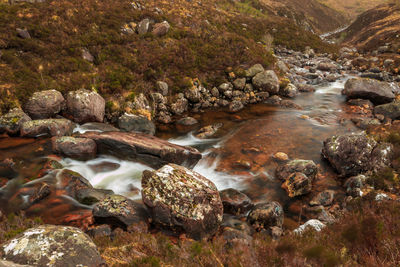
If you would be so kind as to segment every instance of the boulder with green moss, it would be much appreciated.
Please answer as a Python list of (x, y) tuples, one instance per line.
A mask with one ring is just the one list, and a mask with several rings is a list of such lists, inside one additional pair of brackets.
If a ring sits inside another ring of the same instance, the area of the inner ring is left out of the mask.
[(197, 173), (181, 166), (173, 164), (168, 164), (156, 171), (144, 171), (142, 179), (142, 197), (143, 201), (148, 208), (154, 223), (164, 229), (171, 230), (177, 234), (184, 233), (191, 238), (198, 239), (209, 237), (216, 233), (222, 221), (223, 209), (223, 205), (218, 191), (215, 185), (209, 180)]
[(41, 120), (36, 120), (28, 121), (23, 123), (21, 129), (21, 137), (36, 137), (44, 135), (55, 136), (67, 136), (72, 134), (74, 127), (75, 129), (75, 124), (69, 120), (65, 119), (45, 119)]
[(81, 266), (93, 267), (106, 266), (104, 261), (100, 255), (95, 244), (86, 234), (79, 229), (74, 227), (47, 225), (43, 225), (38, 227), (29, 229), (24, 232), (20, 235), (4, 244), (0, 248), (4, 259), (19, 264), (26, 264), (36, 266), (70, 267)]
[(31, 121), (31, 118), (26, 114), (19, 108), (15, 108), (11, 110), (6, 114), (0, 117), (0, 133), (6, 133), (10, 135), (17, 135), (20, 131), (21, 126), (24, 122)]

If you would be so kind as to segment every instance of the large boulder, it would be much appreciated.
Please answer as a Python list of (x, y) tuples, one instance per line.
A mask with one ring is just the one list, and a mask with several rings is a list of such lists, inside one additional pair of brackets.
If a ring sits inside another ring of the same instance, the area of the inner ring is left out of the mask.
[(85, 138), (78, 138), (66, 136), (61, 137), (52, 137), (52, 146), (53, 152), (72, 158), (84, 160), (94, 158), (96, 155), (97, 149), (97, 145), (93, 140)]
[(75, 129), (75, 124), (69, 120), (65, 119), (45, 119), (41, 120), (36, 120), (28, 121), (23, 123), (21, 129), (21, 137), (36, 137), (44, 135), (57, 136), (67, 136), (72, 134), (74, 127)]
[(37, 266), (71, 267), (82, 266), (94, 267), (105, 266), (105, 262), (101, 257), (96, 246), (90, 238), (78, 228), (63, 226), (43, 225), (38, 227), (29, 229), (20, 235), (4, 244), (1, 248), (4, 259), (20, 264), (27, 264)]
[(323, 147), (322, 154), (330, 163), (337, 172), (342, 176), (354, 176), (369, 171), (376, 171), (388, 166), (390, 166), (391, 160), (393, 153), (393, 146), (387, 143), (378, 143), (373, 138), (369, 137), (364, 133), (357, 134), (349, 134), (331, 137), (326, 140)]
[(0, 133), (6, 133), (10, 135), (15, 135), (19, 133), (21, 127), (24, 122), (31, 121), (31, 118), (27, 115), (19, 108), (15, 108), (11, 110), (6, 114), (0, 117)]
[(120, 227), (124, 229), (128, 229), (132, 226), (136, 226), (145, 230), (147, 229), (147, 215), (146, 210), (143, 205), (133, 201), (123, 196), (119, 195), (109, 195), (96, 204), (93, 208), (93, 215), (97, 224), (109, 224), (115, 227)]
[(268, 71), (264, 71), (257, 74), (253, 77), (252, 82), (255, 88), (261, 91), (263, 91), (267, 92), (271, 94), (277, 94), (279, 91), (279, 80), (277, 76), (274, 71), (270, 70), (266, 70)]
[(163, 36), (167, 34), (170, 28), (170, 24), (166, 21), (164, 21), (160, 23), (156, 23), (153, 27), (152, 33), (157, 36), (159, 37)]
[(222, 221), (223, 207), (217, 188), (213, 183), (204, 177), (197, 173), (180, 166), (173, 164), (169, 164), (154, 172), (144, 171), (142, 179), (142, 195), (143, 201), (149, 210), (154, 222), (161, 227), (180, 233), (186, 233), (190, 238), (200, 239), (211, 236), (216, 233)]
[(297, 160), (292, 160), (277, 168), (276, 172), (277, 178), (283, 180), (282, 188), (286, 190), (290, 198), (310, 193), (312, 189), (312, 183), (318, 173), (318, 169), (316, 164), (311, 160), (303, 160), (295, 159)]
[(92, 139), (97, 143), (98, 153), (109, 154), (120, 158), (134, 160), (138, 161), (155, 168), (159, 168), (169, 163), (184, 164), (189, 167), (193, 167), (202, 157), (200, 153), (195, 148), (181, 146), (170, 143), (169, 142), (152, 136), (139, 133), (117, 132), (105, 132), (101, 133), (91, 132), (87, 132), (81, 136)]
[(139, 132), (147, 134), (154, 135), (156, 130), (155, 124), (145, 116), (130, 114), (124, 113), (118, 120), (118, 126), (121, 130), (129, 132)]
[(105, 101), (97, 92), (82, 89), (77, 91), (69, 92), (67, 96), (67, 116), (71, 117), (74, 121), (78, 123), (95, 122), (103, 122), (104, 118), (105, 110)]
[(375, 115), (379, 114), (383, 115), (387, 118), (389, 118), (393, 120), (398, 119), (400, 118), (400, 103), (399, 101), (395, 101), (395, 102), (390, 103), (376, 106), (374, 109), (374, 113)]
[(383, 104), (391, 102), (395, 99), (395, 95), (392, 87), (389, 83), (377, 81), (377, 80), (365, 78), (354, 78), (348, 80), (345, 85), (343, 92), (348, 98), (357, 98), (368, 99), (375, 104)]
[(65, 106), (65, 100), (61, 93), (55, 90), (45, 90), (47, 91), (35, 92), (25, 105), (25, 110), (29, 115), (33, 119), (45, 119), (53, 117), (57, 114), (62, 111)]

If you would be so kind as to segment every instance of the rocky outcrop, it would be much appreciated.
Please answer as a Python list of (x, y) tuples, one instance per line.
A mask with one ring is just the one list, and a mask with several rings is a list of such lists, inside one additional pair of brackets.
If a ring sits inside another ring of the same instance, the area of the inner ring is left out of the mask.
[(390, 166), (393, 153), (392, 145), (385, 143), (379, 143), (364, 133), (358, 134), (351, 134), (336, 136), (327, 139), (324, 143), (322, 154), (330, 163), (337, 172), (342, 176), (354, 176), (368, 171), (379, 170), (385, 167)]
[(93, 122), (103, 122), (105, 111), (105, 100), (97, 93), (92, 91), (81, 89), (81, 90), (70, 92), (68, 93), (66, 102), (67, 108), (66, 112), (68, 117), (71, 117), (72, 120), (78, 123)]
[(78, 138), (65, 136), (63, 137), (52, 137), (52, 148), (54, 153), (61, 154), (68, 157), (78, 159), (85, 160), (93, 158), (96, 156), (97, 149), (97, 145), (93, 140), (85, 138)]
[(143, 205), (133, 201), (123, 196), (117, 195), (111, 195), (106, 197), (96, 204), (93, 208), (93, 215), (97, 224), (109, 224), (115, 227), (120, 227), (126, 230), (131, 227), (136, 227), (136, 229), (141, 229), (147, 231), (147, 213)]
[(376, 80), (364, 78), (354, 78), (347, 81), (345, 85), (343, 92), (348, 98), (358, 98), (367, 99), (371, 101), (375, 104), (383, 104), (391, 102), (395, 99), (395, 95), (392, 91), (393, 89), (390, 84), (385, 82), (381, 82)]
[(313, 161), (309, 160), (303, 160), (295, 159), (297, 160), (292, 160), (281, 166), (277, 168), (276, 172), (277, 178), (283, 180), (282, 188), (284, 188), (287, 192), (290, 197), (295, 197), (310, 193), (312, 189), (312, 183), (318, 173), (318, 169), (316, 165)]
[(129, 132), (139, 132), (147, 134), (154, 135), (156, 130), (156, 128), (153, 122), (146, 117), (145, 116), (130, 114), (125, 113), (125, 114), (121, 116), (118, 120), (118, 125), (121, 130)]
[(31, 98), (27, 102), (24, 109), (29, 115), (33, 119), (45, 119), (54, 117), (56, 114), (60, 113), (65, 106), (65, 100), (61, 93), (55, 90), (46, 90), (48, 91), (35, 92)]
[(72, 134), (74, 127), (75, 129), (75, 124), (69, 120), (65, 119), (45, 119), (41, 120), (37, 120), (29, 121), (23, 123), (21, 129), (21, 137), (36, 137), (44, 135), (55, 136), (67, 136)]
[(19, 134), (21, 127), (24, 122), (31, 121), (31, 118), (27, 115), (20, 109), (19, 108), (15, 108), (11, 110), (6, 114), (0, 117), (0, 133), (6, 133), (10, 135), (15, 135)]
[(97, 267), (101, 266), (105, 266), (105, 262), (101, 257), (96, 246), (91, 239), (78, 228), (62, 226), (47, 225), (43, 225), (38, 227), (29, 229), (20, 235), (4, 244), (1, 248), (4, 259), (20, 264), (27, 264), (37, 266), (48, 266), (63, 267), (68, 266), (72, 267), (79, 266)]
[(223, 210), (223, 206), (217, 189), (213, 183), (204, 177), (197, 173), (180, 166), (173, 164), (169, 164), (154, 172), (144, 171), (142, 179), (142, 195), (143, 201), (148, 208), (153, 219), (153, 222), (163, 228), (175, 231), (177, 233), (185, 233), (190, 237), (196, 239), (201, 239), (205, 237), (209, 237), (216, 233), (222, 221)]
[(201, 158), (201, 154), (196, 149), (189, 147), (185, 147), (173, 144), (155, 137), (139, 133), (115, 132), (95, 133), (97, 132), (87, 132), (81, 136), (92, 139), (97, 143), (98, 154), (99, 153), (112, 155), (120, 158), (133, 160), (141, 162), (155, 168), (159, 168), (169, 163), (173, 163), (193, 167)]

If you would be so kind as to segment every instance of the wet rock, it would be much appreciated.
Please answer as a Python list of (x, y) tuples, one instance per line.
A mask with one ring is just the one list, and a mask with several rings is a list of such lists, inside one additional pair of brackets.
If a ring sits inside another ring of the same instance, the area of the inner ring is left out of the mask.
[(163, 96), (167, 96), (168, 94), (169, 88), (167, 83), (162, 81), (157, 81), (156, 85), (156, 89), (158, 93), (162, 94)]
[(391, 158), (393, 152), (392, 145), (385, 143), (378, 144), (375, 140), (365, 135), (365, 133), (358, 134), (351, 134), (336, 136), (327, 139), (324, 143), (322, 154), (330, 163), (341, 176), (357, 175), (364, 172), (381, 169), (390, 165)]
[(31, 98), (27, 102), (24, 108), (25, 112), (27, 112), (32, 119), (45, 119), (53, 117), (60, 112), (65, 106), (65, 100), (61, 93), (55, 90), (46, 90), (48, 91), (35, 92)]
[(332, 190), (326, 190), (322, 192), (321, 192), (311, 200), (309, 204), (312, 206), (318, 206), (320, 205), (325, 206), (329, 206), (333, 203), (335, 192)]
[(167, 141), (151, 136), (139, 133), (115, 132), (105, 132), (103, 133), (89, 132), (82, 135), (84, 137), (92, 139), (97, 143), (98, 153), (109, 154), (119, 158), (139, 161), (152, 167), (157, 168), (169, 163), (173, 163), (192, 167), (201, 159), (201, 155), (195, 148), (181, 146), (170, 143)]
[(78, 228), (63, 226), (43, 225), (35, 228), (28, 229), (23, 233), (15, 238), (5, 243), (1, 248), (4, 259), (20, 264), (27, 264), (37, 266), (86, 266), (91, 267), (105, 266), (105, 262), (101, 257), (96, 246), (91, 239)]
[(290, 100), (285, 99), (285, 100), (280, 101), (279, 105), (282, 107), (292, 109), (302, 110), (303, 108), (294, 102)]
[(93, 215), (95, 219), (96, 223), (103, 224), (108, 224), (114, 227), (120, 227), (126, 230), (131, 226), (135, 226), (139, 229), (147, 230), (147, 213), (144, 206), (129, 199), (123, 196), (117, 195), (110, 195), (105, 198), (96, 204), (93, 208)]
[(298, 84), (296, 85), (299, 91), (302, 92), (315, 92), (315, 88), (311, 85), (307, 84)]
[(290, 83), (285, 87), (286, 88), (281, 89), (279, 93), (281, 96), (293, 98), (294, 97), (299, 93), (297, 87), (294, 85)]
[(347, 81), (345, 85), (343, 92), (348, 98), (358, 98), (367, 99), (371, 101), (376, 104), (383, 104), (391, 102), (395, 99), (395, 95), (393, 94), (391, 85), (388, 83), (370, 79), (362, 78), (354, 78)]
[(113, 132), (120, 131), (119, 129), (110, 124), (104, 123), (94, 122), (90, 122), (79, 126), (78, 132), (83, 133), (87, 131), (104, 132)]
[(309, 220), (305, 223), (296, 229), (295, 228), (294, 233), (298, 234), (302, 234), (303, 232), (307, 230), (312, 229), (318, 232), (320, 232), (324, 227), (325, 229), (326, 225), (320, 221), (315, 219), (310, 219), (312, 220)]
[(344, 184), (344, 188), (346, 189), (346, 193), (351, 196), (354, 197), (359, 197), (363, 195), (362, 191), (361, 191), (364, 186), (366, 185), (367, 177), (364, 175), (358, 175), (356, 176), (355, 176), (348, 178)]
[(1, 161), (0, 162), (0, 177), (13, 178), (17, 176), (18, 174), (17, 170), (16, 169), (16, 165), (13, 159), (9, 158), (8, 158)]
[(375, 115), (380, 114), (384, 116), (385, 118), (389, 118), (393, 120), (398, 119), (400, 118), (400, 101), (397, 101), (390, 103), (376, 106), (374, 109), (374, 113)]
[(252, 67), (245, 71), (245, 76), (248, 78), (252, 78), (259, 73), (264, 72), (264, 69), (262, 65), (260, 64), (256, 64), (252, 66)]
[(164, 21), (160, 23), (156, 23), (153, 27), (152, 33), (157, 36), (159, 37), (163, 36), (167, 34), (170, 28), (170, 24), (166, 21)]
[(81, 203), (87, 205), (92, 205), (101, 201), (107, 197), (107, 196), (112, 195), (114, 194), (112, 190), (99, 189), (91, 188), (83, 188), (79, 190), (78, 190), (75, 195), (76, 199), (77, 200)]
[(311, 160), (306, 160), (296, 159), (288, 162), (283, 165), (279, 166), (276, 171), (277, 178), (283, 180), (287, 179), (288, 176), (297, 172), (302, 173), (313, 180), (316, 176), (318, 172), (318, 168), (316, 164)]
[(283, 161), (287, 161), (289, 158), (287, 154), (282, 152), (278, 152), (273, 156), (276, 160)]
[(67, 136), (72, 134), (74, 127), (75, 129), (75, 124), (69, 120), (65, 119), (45, 119), (41, 120), (36, 120), (28, 121), (23, 123), (21, 129), (21, 137), (36, 137), (44, 135), (57, 136)]
[(288, 196), (292, 198), (298, 196), (304, 195), (310, 193), (312, 189), (312, 184), (313, 180), (309, 177), (304, 174), (304, 173), (297, 172), (292, 174), (291, 174), (287, 177), (282, 185), (282, 187), (288, 194)]
[(244, 107), (243, 103), (239, 100), (235, 100), (231, 102), (229, 106), (229, 111), (234, 113), (239, 111), (243, 109)]
[(217, 131), (223, 126), (222, 123), (217, 123), (213, 125), (206, 126), (198, 130), (195, 134), (196, 137), (202, 139), (209, 138), (216, 134)]
[(230, 188), (224, 190), (220, 192), (220, 196), (223, 204), (224, 209), (224, 213), (226, 213), (236, 215), (246, 213), (253, 207), (252, 203), (249, 197), (246, 195), (235, 189)]
[(265, 102), (272, 105), (278, 105), (280, 104), (282, 100), (279, 96), (275, 95), (274, 95), (270, 97), (265, 101)]
[(143, 201), (150, 211), (154, 223), (163, 228), (169, 229), (178, 233), (182, 232), (186, 233), (189, 237), (196, 239), (200, 239), (211, 236), (216, 233), (222, 221), (223, 210), (223, 206), (217, 189), (213, 183), (204, 177), (183, 167), (173, 164), (169, 164), (154, 172), (144, 171), (142, 179), (142, 195)]
[(252, 80), (253, 86), (257, 89), (261, 91), (265, 91), (271, 94), (277, 94), (279, 91), (279, 80), (277, 76), (274, 71), (270, 70), (268, 70), (259, 73), (254, 76)]
[(67, 115), (72, 118), (75, 122), (79, 123), (92, 122), (103, 122), (105, 111), (105, 101), (97, 92), (82, 89), (81, 90), (70, 92), (68, 93), (66, 102), (67, 106)]
[(39, 202), (47, 197), (51, 194), (51, 190), (50, 186), (46, 183), (42, 182), (34, 182), (34, 184), (30, 184), (26, 185), (20, 190), (19, 194), (23, 201), (20, 207), (19, 208), (23, 210), (27, 209), (33, 205)]
[(129, 132), (139, 132), (151, 135), (154, 135), (156, 130), (155, 124), (145, 116), (131, 114), (125, 113), (125, 114), (118, 118), (118, 125), (121, 130)]
[(272, 227), (277, 227), (281, 228), (283, 224), (284, 217), (284, 213), (281, 205), (277, 202), (267, 202), (263, 203), (256, 204), (250, 212), (246, 220), (258, 230), (264, 229), (268, 231)]
[(61, 137), (52, 137), (52, 148), (54, 153), (58, 153), (71, 158), (83, 160), (87, 160), (95, 157), (97, 152), (97, 145), (93, 140), (85, 138), (78, 138), (72, 137), (65, 136)]
[(71, 170), (65, 169), (58, 171), (57, 175), (58, 183), (58, 187), (63, 189), (66, 191), (67, 195), (75, 199), (77, 199), (78, 192), (83, 189), (89, 189), (93, 188), (93, 187), (88, 180), (78, 173)]
[(24, 122), (31, 121), (31, 118), (27, 115), (20, 109), (19, 108), (15, 108), (11, 110), (6, 114), (0, 117), (0, 134), (2, 133), (6, 133), (10, 135), (17, 135), (20, 131), (21, 126)]
[(178, 124), (186, 126), (191, 126), (197, 124), (198, 122), (195, 118), (191, 117), (186, 117), (184, 118), (183, 118), (177, 121), (177, 125)]

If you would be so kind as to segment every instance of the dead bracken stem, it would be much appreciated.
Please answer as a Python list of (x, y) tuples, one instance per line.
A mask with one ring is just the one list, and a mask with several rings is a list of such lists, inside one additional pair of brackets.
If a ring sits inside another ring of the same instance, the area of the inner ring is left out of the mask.
[(217, 257), (212, 249), (210, 249), (211, 254), (215, 257), (216, 260), (219, 264), (219, 266), (224, 267), (224, 266), (218, 257)]

